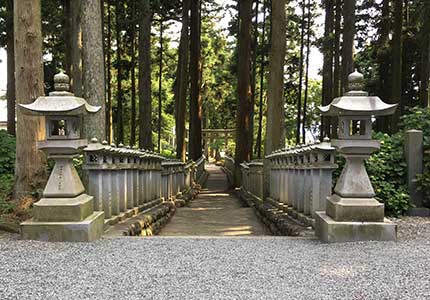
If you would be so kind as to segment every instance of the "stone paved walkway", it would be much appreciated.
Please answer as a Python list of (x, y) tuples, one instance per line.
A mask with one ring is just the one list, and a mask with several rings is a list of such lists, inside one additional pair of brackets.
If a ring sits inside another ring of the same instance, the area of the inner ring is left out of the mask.
[(228, 191), (228, 184), (226, 176), (219, 167), (210, 164), (205, 167), (210, 175), (206, 187), (187, 207), (179, 208), (173, 218), (167, 226), (163, 228), (160, 235), (165, 236), (259, 236), (268, 234), (267, 230), (263, 224), (259, 221), (252, 208), (243, 207), (237, 198)]

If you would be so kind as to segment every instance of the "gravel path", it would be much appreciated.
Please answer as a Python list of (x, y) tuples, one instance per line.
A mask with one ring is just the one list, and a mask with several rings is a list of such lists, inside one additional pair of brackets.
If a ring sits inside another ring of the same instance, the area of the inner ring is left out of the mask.
[(383, 243), (349, 243), (332, 245), (322, 244), (315, 240), (303, 240), (279, 237), (225, 238), (183, 238), (173, 237), (135, 238), (128, 237), (105, 239), (89, 244), (51, 243), (13, 240), (9, 238), (0, 240), (0, 299), (44, 299), (74, 299), (224, 299), (426, 299), (430, 299), (430, 271), (430, 236), (422, 236), (413, 240)]

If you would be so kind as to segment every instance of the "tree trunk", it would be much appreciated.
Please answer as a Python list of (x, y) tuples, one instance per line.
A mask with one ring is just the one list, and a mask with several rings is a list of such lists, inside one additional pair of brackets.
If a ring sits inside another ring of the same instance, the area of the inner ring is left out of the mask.
[(265, 151), (266, 155), (271, 153), (275, 150), (282, 148), (285, 144), (284, 137), (284, 102), (284, 67), (286, 47), (286, 25), (285, 0), (281, 0), (277, 1), (272, 1), (272, 35), (269, 59), (268, 97), (268, 104), (267, 121), (265, 145)]
[(191, 9), (190, 26), (190, 63), (189, 70), (191, 83), (190, 90), (190, 121), (189, 128), (189, 155), (190, 159), (196, 160), (202, 156), (202, 102), (200, 88), (201, 90), (201, 41), (200, 30), (201, 22), (199, 10), (200, 10), (200, 0), (191, 0), (191, 4), (190, 9)]
[[(336, 2), (334, 32), (334, 57), (333, 80), (333, 91), (332, 98), (336, 98), (341, 96), (341, 60), (340, 62), (341, 54), (341, 36), (342, 28), (341, 30), (342, 14), (342, 0), (335, 0)], [(326, 134), (331, 138), (337, 138), (338, 136), (337, 129), (338, 131), (338, 117), (330, 117), (331, 131)], [(333, 99), (330, 100), (329, 104)], [(321, 137), (324, 138), (324, 136)]]
[(141, 15), (139, 19), (139, 80), (138, 84), (139, 104), (139, 148), (151, 150), (153, 149), (152, 136), (152, 114), (151, 91), (151, 24), (152, 14), (149, 0), (140, 0), (140, 11)]
[(104, 140), (106, 135), (105, 122), (105, 86), (104, 63), (103, 45), (102, 22), (102, 12), (100, 4), (100, 0), (88, 0), (82, 2), (82, 23), (83, 41), (84, 89), (84, 97), (89, 104), (101, 107), (100, 111), (93, 115), (85, 117), (85, 137), (89, 139), (96, 137), (100, 141)]
[(259, 0), (255, 0), (255, 8), (254, 23), (253, 27), (254, 33), (252, 45), (252, 66), (251, 89), (251, 94), (252, 94), (251, 98), (252, 106), (251, 115), (250, 122), (251, 120), (250, 129), (250, 133), (249, 137), (250, 141), (249, 143), (250, 147), (251, 159), (252, 159), (253, 150), (254, 134), (254, 115), (255, 105), (256, 93), (257, 69), (258, 47), (258, 34), (259, 36), (258, 28)]
[[(379, 76), (379, 90), (380, 96), (383, 100), (387, 101), (391, 97), (390, 92), (390, 87), (391, 83), (389, 79), (390, 79), (390, 61), (389, 57), (390, 47), (390, 40), (389, 36), (390, 32), (390, 0), (383, 0), (382, 13), (382, 19), (381, 24), (379, 30), (379, 35), (377, 57)], [(376, 130), (382, 132), (389, 133), (389, 125), (390, 117), (382, 116), (377, 118), (376, 126)]]
[(130, 33), (131, 45), (131, 74), (130, 72), (131, 80), (131, 132), (130, 145), (131, 147), (135, 146), (136, 142), (136, 81), (135, 74), (136, 62), (135, 51), (136, 29), (136, 4), (133, 0), (131, 10), (131, 19), (132, 25)]
[(15, 136), (16, 132), (16, 124), (15, 117), (16, 119), (15, 100), (15, 65), (14, 42), (14, 4), (13, 0), (7, 0), (6, 4), (7, 20), (6, 26), (7, 28), (6, 33), (7, 31), (7, 96), (6, 94), (7, 102), (7, 132), (11, 135)]
[(390, 132), (395, 134), (398, 130), (398, 126), (402, 109), (402, 55), (403, 41), (402, 37), (403, 23), (403, 0), (394, 0), (394, 27), (392, 41), (392, 85), (391, 98), (393, 102), (399, 104), (399, 106), (396, 111), (391, 120), (391, 128)]
[(82, 53), (83, 49), (82, 40), (82, 30), (81, 26), (82, 22), (81, 17), (82, 8), (82, 4), (81, 0), (72, 0), (74, 4), (70, 6), (70, 44), (71, 66), (70, 76), (71, 78), (71, 91), (78, 97), (83, 97), (82, 66)]
[(62, 0), (63, 9), (63, 13), (64, 17), (63, 22), (64, 29), (63, 34), (63, 39), (65, 46), (65, 65), (63, 66), (65, 69), (66, 75), (67, 73), (70, 77), (71, 75), (71, 62), (72, 64), (71, 57), (71, 26), (72, 21), (71, 16), (71, 5), (70, 0)]
[(300, 144), (300, 131), (302, 123), (301, 121), (302, 113), (302, 93), (303, 73), (304, 51), (304, 46), (305, 24), (305, 15), (306, 17), (305, 8), (305, 0), (303, 0), (302, 3), (302, 9), (301, 32), (300, 46), (299, 71), (299, 82), (298, 86), (299, 90), (298, 91), (297, 108), (297, 112), (296, 135), (296, 144)]
[(158, 91), (158, 132), (157, 136), (158, 138), (157, 149), (160, 154), (161, 152), (161, 144), (162, 122), (162, 82), (163, 60), (163, 22), (161, 18), (160, 21), (160, 33), (159, 40), (160, 44), (159, 53), (159, 69), (158, 84), (159, 82)]
[(113, 116), (112, 93), (112, 72), (111, 68), (112, 50), (111, 51), (112, 45), (112, 10), (110, 1), (107, 1), (107, 25), (106, 48), (106, 57), (107, 87), (107, 103), (106, 116), (106, 120), (107, 140), (110, 145), (113, 139)]
[(422, 36), (422, 44), (421, 57), (422, 57), (420, 77), (420, 102), (421, 106), (425, 108), (429, 106), (429, 88), (430, 66), (430, 3), (427, 1), (425, 1), (424, 6), (424, 24), (421, 30), (423, 31)]
[(265, 54), (264, 50), (266, 43), (265, 34), (266, 36), (266, 13), (268, 4), (268, 0), (264, 0), (263, 17), (263, 29), (261, 41), (261, 49), (264, 49), (261, 53), (260, 72), (260, 84), (259, 107), (259, 124), (256, 144), (257, 154), (258, 159), (261, 159), (262, 153), (262, 131), (263, 123), (262, 125), (263, 117), (263, 102), (264, 88), (263, 90), (264, 85), (265, 63)]
[(355, 18), (356, 0), (349, 0), (344, 2), (343, 13), (344, 25), (343, 32), (342, 55), (342, 77), (341, 81), (342, 85), (342, 91), (344, 92), (348, 91), (348, 75), (354, 71), (353, 53), (354, 49), (355, 25)]
[(302, 137), (302, 143), (306, 145), (306, 132), (307, 110), (308, 95), (309, 87), (309, 68), (310, 52), (310, 48), (311, 26), (311, 21), (312, 16), (311, 9), (311, 4), (310, 0), (308, 2), (308, 8), (307, 27), (307, 31), (306, 52), (306, 61), (305, 66), (306, 64), (305, 75), (305, 91), (303, 107), (303, 116)]
[(121, 34), (122, 28), (121, 24), (122, 10), (122, 2), (118, 0), (116, 3), (115, 11), (116, 15), (116, 41), (117, 47), (116, 51), (117, 59), (117, 106), (116, 117), (117, 135), (116, 140), (117, 144), (122, 144), (124, 141), (124, 135), (123, 112), (123, 93), (122, 84), (123, 76), (122, 71), (123, 73), (122, 62), (122, 45)]
[(186, 162), (186, 154), (185, 133), (186, 129), (185, 125), (186, 103), (187, 93), (189, 82), (188, 64), (189, 60), (189, 14), (190, 0), (184, 0), (182, 10), (182, 26), (180, 42), (176, 84), (175, 91), (175, 99), (176, 141), (176, 157), (182, 161)]
[[(16, 0), (14, 4), (15, 74), (16, 104), (27, 104), (32, 103), (35, 99), (44, 94), (42, 47), (41, 18), (41, 5), (40, 0)], [(46, 159), (42, 152), (38, 151), (36, 142), (45, 139), (45, 127), (44, 118), (24, 115), (19, 109), (17, 111), (16, 152), (15, 181), (15, 193), (17, 198), (27, 195), (29, 195), (42, 188), (46, 181)]]

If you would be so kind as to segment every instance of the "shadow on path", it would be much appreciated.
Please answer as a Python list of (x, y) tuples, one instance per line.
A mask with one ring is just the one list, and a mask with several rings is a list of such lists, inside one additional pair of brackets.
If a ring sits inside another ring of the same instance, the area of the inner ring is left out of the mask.
[(188, 206), (178, 209), (171, 221), (162, 230), (160, 236), (258, 236), (269, 234), (267, 230), (254, 213), (252, 208), (243, 207), (238, 199), (228, 191), (228, 184), (226, 176), (219, 167), (210, 164), (205, 167), (210, 174), (205, 188)]

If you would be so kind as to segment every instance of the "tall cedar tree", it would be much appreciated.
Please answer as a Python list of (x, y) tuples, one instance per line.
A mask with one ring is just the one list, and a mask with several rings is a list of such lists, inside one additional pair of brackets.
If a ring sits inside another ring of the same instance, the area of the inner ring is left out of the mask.
[[(239, 29), (238, 52), (238, 103), (236, 119), (236, 137), (235, 162), (237, 166), (243, 162), (251, 159), (249, 140), (251, 122), (250, 122), (252, 106), (251, 97), (251, 42), (252, 12), (252, 0), (244, 0), (239, 2)], [(239, 184), (240, 180), (240, 175), (237, 171), (236, 178), (236, 184)], [(238, 167), (236, 169), (238, 172)]]
[(286, 49), (286, 4), (285, 0), (280, 0), (276, 1), (272, 1), (272, 34), (269, 57), (268, 97), (267, 108), (267, 121), (265, 145), (265, 153), (269, 154), (273, 151), (284, 147), (285, 142), (284, 107), (285, 103), (284, 96), (284, 69)]
[(350, 0), (344, 1), (343, 14), (344, 26), (343, 31), (342, 54), (342, 76), (341, 80), (342, 86), (342, 91), (344, 92), (348, 91), (348, 78), (349, 74), (353, 72), (354, 68), (353, 53), (354, 49), (355, 25), (355, 18), (356, 0)]
[(393, 102), (399, 104), (399, 106), (396, 111), (391, 120), (391, 127), (390, 132), (395, 134), (398, 130), (398, 124), (400, 120), (400, 116), (402, 111), (402, 65), (403, 59), (402, 55), (403, 41), (402, 37), (403, 27), (403, 0), (393, 0), (394, 10), (394, 24), (392, 42), (392, 85), (391, 98)]
[(190, 23), (190, 62), (189, 69), (191, 85), (190, 88), (190, 106), (189, 139), (189, 158), (195, 160), (196, 160), (202, 156), (202, 109), (201, 86), (201, 33), (200, 26), (201, 28), (200, 7), (200, 0), (191, 0), (191, 4), (190, 8), (191, 12)]
[(123, 73), (122, 48), (123, 47), (121, 34), (122, 30), (122, 22), (121, 18), (123, 17), (123, 4), (121, 0), (117, 0), (115, 8), (116, 20), (116, 49), (117, 63), (116, 61), (117, 69), (117, 101), (116, 120), (117, 132), (116, 141), (119, 145), (124, 142), (124, 134), (123, 111), (124, 113), (123, 104), (123, 87), (122, 89)]
[(13, 14), (14, 0), (7, 0), (6, 5), (7, 18), (6, 23), (7, 31), (7, 96), (7, 132), (11, 135), (16, 135), (15, 110), (15, 69), (14, 36), (14, 19)]
[(140, 7), (139, 30), (139, 80), (138, 84), (139, 104), (139, 148), (151, 150), (153, 149), (152, 136), (152, 114), (151, 91), (151, 27), (152, 13), (150, 3), (148, 0), (139, 0)]
[(104, 63), (103, 45), (102, 22), (102, 12), (100, 0), (88, 0), (82, 2), (82, 26), (83, 48), (83, 72), (84, 98), (92, 105), (102, 107), (96, 114), (85, 117), (85, 136), (88, 138), (96, 138), (100, 141), (104, 140), (106, 136), (105, 123), (105, 86)]
[(113, 112), (112, 89), (112, 72), (111, 68), (112, 62), (111, 63), (112, 57), (112, 9), (110, 1), (107, 1), (107, 22), (106, 27), (107, 25), (106, 45), (105, 49), (106, 59), (106, 69), (107, 75), (106, 79), (107, 99), (106, 120), (107, 140), (110, 145), (113, 139)]
[[(341, 29), (342, 15), (342, 0), (335, 0), (335, 12), (334, 35), (334, 56), (333, 79), (333, 93), (332, 98), (338, 98), (341, 94), (341, 46), (341, 35), (342, 27)], [(326, 135), (332, 138), (337, 138), (338, 121), (338, 117), (331, 117), (329, 118), (331, 125), (331, 132), (326, 133)], [(324, 139), (324, 136), (320, 137)]]
[(184, 0), (182, 10), (182, 25), (179, 49), (179, 54), (175, 87), (175, 115), (176, 127), (175, 125), (176, 133), (176, 157), (182, 161), (186, 161), (186, 145), (185, 140), (186, 104), (187, 94), (189, 83), (188, 62), (189, 64), (189, 20), (190, 0)]
[[(14, 28), (15, 48), (16, 104), (28, 104), (33, 102), (38, 97), (44, 94), (42, 47), (41, 18), (41, 5), (40, 0), (20, 0), (14, 2)], [(25, 116), (18, 108), (17, 113), (16, 147), (15, 188), (15, 193), (18, 198), (25, 195), (29, 195), (35, 190), (43, 186), (46, 179), (46, 159), (42, 152), (38, 151), (36, 143), (45, 138), (45, 125), (42, 117)]]
[(264, 80), (266, 57), (264, 49), (266, 45), (266, 13), (269, 0), (264, 0), (263, 12), (262, 35), (260, 45), (261, 50), (260, 65), (260, 88), (259, 103), (258, 130), (257, 137), (256, 146), (257, 156), (260, 160), (262, 156), (262, 138), (263, 116), (263, 107), (264, 85)]
[(305, 4), (305, 0), (303, 0), (301, 4), (302, 8), (301, 31), (300, 43), (299, 74), (298, 94), (297, 105), (297, 112), (296, 135), (296, 144), (300, 144), (300, 130), (302, 123), (302, 101), (303, 79), (303, 73), (304, 51), (305, 23), (306, 17)]
[[(328, 105), (331, 101), (333, 97), (333, 75), (334, 47), (333, 43), (334, 17), (334, 0), (324, 0), (325, 12), (325, 30), (323, 44), (323, 64), (322, 101), (322, 105)], [(322, 117), (321, 139), (326, 136), (330, 136), (330, 117)]]
[(130, 44), (131, 58), (130, 65), (131, 71), (130, 69), (131, 91), (131, 129), (130, 142), (130, 146), (135, 146), (136, 142), (136, 78), (135, 74), (136, 62), (135, 44), (136, 40), (136, 3), (134, 0), (131, 5), (131, 19), (130, 40), (131, 46)]
[(302, 137), (302, 143), (306, 145), (306, 132), (307, 110), (308, 101), (309, 87), (309, 68), (311, 40), (311, 33), (312, 35), (311, 28), (312, 17), (311, 6), (311, 1), (309, 0), (308, 2), (307, 27), (306, 31), (307, 31), (306, 51), (305, 74), (305, 87), (303, 107), (303, 114)]
[(70, 5), (70, 11), (69, 9), (70, 17), (70, 36), (69, 34), (70, 42), (70, 62), (71, 64), (70, 69), (71, 85), (71, 89), (76, 96), (81, 97), (83, 96), (83, 82), (82, 57), (83, 53), (82, 28), (81, 26), (82, 22), (82, 0), (72, 0), (74, 5)]
[(424, 5), (423, 14), (424, 23), (421, 32), (422, 30), (421, 39), (422, 37), (421, 46), (421, 57), (422, 63), (421, 61), (420, 88), (420, 103), (422, 107), (429, 107), (429, 88), (430, 66), (430, 1), (424, 1)]
[(158, 120), (157, 139), (158, 137), (157, 145), (157, 149), (161, 154), (161, 140), (162, 118), (162, 92), (163, 60), (163, 17), (161, 16), (159, 23), (160, 28), (159, 37), (160, 48), (159, 49), (159, 63), (158, 84), (159, 84), (158, 89)]
[(251, 116), (250, 121), (251, 119), (250, 134), (249, 136), (250, 140), (250, 144), (251, 150), (250, 148), (251, 158), (252, 158), (253, 151), (254, 131), (254, 114), (256, 94), (257, 69), (258, 47), (258, 34), (259, 36), (258, 27), (259, 5), (260, 0), (255, 0), (254, 19), (253, 30), (252, 53), (252, 66), (251, 89), (251, 95), (252, 93), (251, 99), (252, 105)]

